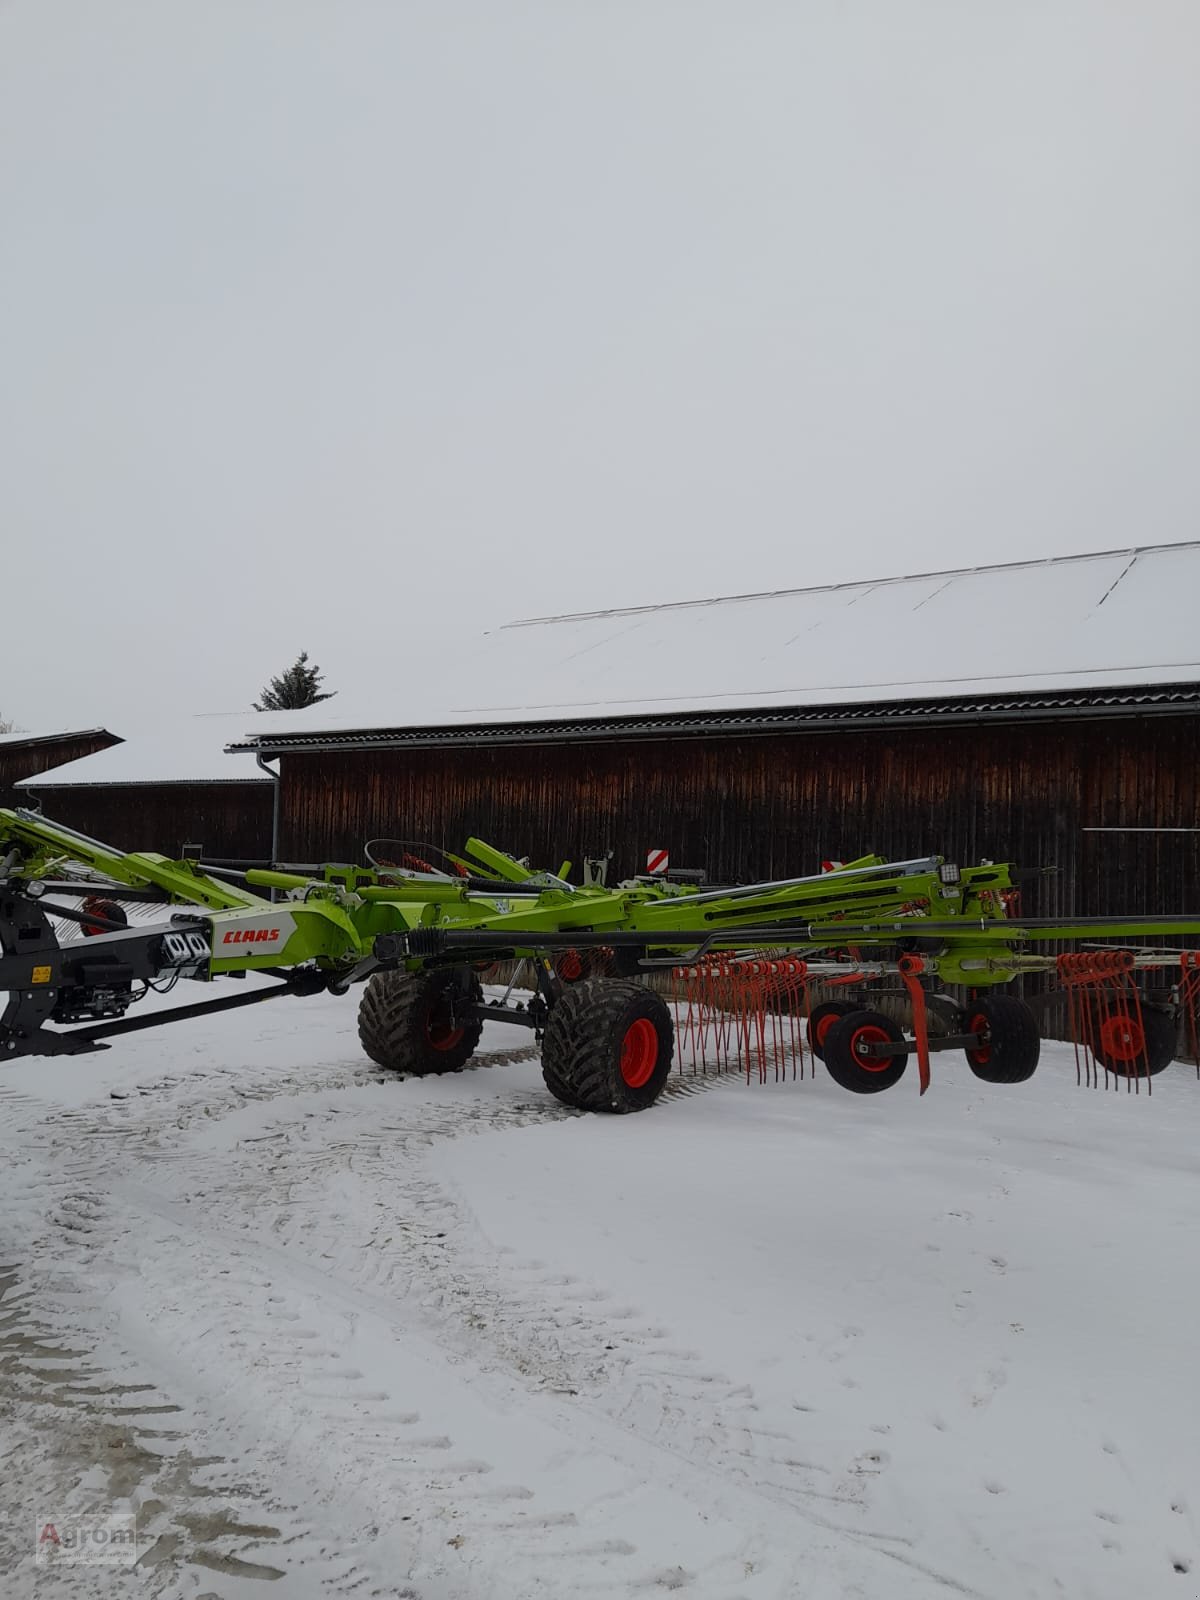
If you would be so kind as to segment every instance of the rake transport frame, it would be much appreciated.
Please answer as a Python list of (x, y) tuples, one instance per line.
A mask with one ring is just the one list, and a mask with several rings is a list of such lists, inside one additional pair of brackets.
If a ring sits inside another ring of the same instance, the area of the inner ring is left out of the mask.
[[(1010, 916), (1017, 873), (1002, 863), (960, 868), (937, 855), (893, 864), (871, 856), (813, 876), (718, 889), (640, 878), (615, 888), (570, 885), (565, 874), (542, 873), (474, 838), (440, 870), (428, 864), (235, 869), (146, 853), (124, 853), (31, 812), (0, 809), (0, 996), (0, 1059), (100, 1050), (124, 1034), (290, 994), (341, 993), (365, 982), (358, 1027), (366, 1053), (382, 1067), (418, 1074), (458, 1069), (471, 1057), (487, 1019), (524, 1025), (540, 1038), (545, 1082), (561, 1101), (584, 1110), (633, 1111), (652, 1105), (670, 1073), (675, 1029), (668, 1003), (635, 975), (666, 971), (688, 997), (688, 1031), (702, 1012), (737, 1016), (746, 1058), (756, 1049), (748, 1012), (789, 1011), (803, 1066), (804, 1042), (842, 1086), (863, 1094), (889, 1088), (916, 1056), (922, 1093), (929, 1086), (931, 1054), (962, 1049), (975, 1076), (995, 1084), (1024, 1081), (1038, 1065), (1039, 1031), (1026, 1003), (996, 991), (1024, 973), (1055, 972), (1064, 985), (1086, 1062), (1132, 1082), (1160, 1071), (1174, 1056), (1181, 1015), (1195, 1040), (1200, 952), (1110, 947), (1067, 955), (1037, 954), (1038, 943), (1200, 936), (1200, 917), (1103, 918), (1071, 922)], [(898, 979), (911, 1004), (911, 1036), (886, 1015), (849, 1000), (808, 1005), (808, 982), (849, 985), (885, 976)], [(243, 979), (254, 972), (274, 982), (188, 1005), (127, 1017), (133, 1003), (180, 980)], [(480, 977), (492, 963), (525, 961), (536, 983), (529, 999), (486, 999)], [(162, 908), (157, 920), (129, 924), (124, 904)], [(967, 986), (975, 997), (964, 1005), (938, 991), (943, 984)], [(54, 921), (78, 924), (86, 937), (60, 942)], [(577, 982), (564, 982), (567, 954)]]

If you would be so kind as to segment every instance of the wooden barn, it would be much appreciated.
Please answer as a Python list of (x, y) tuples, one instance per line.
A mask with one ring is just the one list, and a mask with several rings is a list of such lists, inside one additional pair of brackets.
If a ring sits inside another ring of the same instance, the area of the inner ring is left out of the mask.
[(0, 807), (28, 805), (28, 798), (16, 787), (21, 781), (119, 744), (120, 737), (103, 727), (62, 732), (38, 734), (23, 732), (0, 735)]
[(225, 754), (225, 745), (246, 727), (247, 716), (182, 717), (163, 729), (131, 734), (125, 740), (21, 779), (14, 788), (15, 804), (40, 807), (47, 816), (125, 850), (151, 849), (175, 857), (187, 847), (199, 847), (209, 859), (268, 859), (271, 853), (274, 786), (270, 776), (251, 761)]
[(239, 748), (279, 760), (280, 856), (291, 859), (359, 858), (364, 840), (379, 836), (422, 839), (453, 848), (472, 832), (547, 866), (613, 851), (617, 877), (643, 870), (648, 849), (668, 849), (672, 866), (701, 867), (717, 882), (783, 876), (873, 851), (896, 859), (936, 852), (967, 863), (990, 858), (1059, 869), (1027, 892), (1029, 913), (1179, 911), (1200, 908), (1200, 542), (868, 582), (535, 620), (496, 629), (473, 658), (448, 660), (443, 681), (430, 664), (386, 706), (356, 706), (344, 696), (304, 712), (258, 717)]

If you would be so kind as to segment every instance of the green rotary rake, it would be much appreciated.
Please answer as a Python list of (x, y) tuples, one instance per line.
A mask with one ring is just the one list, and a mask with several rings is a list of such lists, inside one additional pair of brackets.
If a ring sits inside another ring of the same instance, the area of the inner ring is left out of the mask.
[[(1081, 1080), (1146, 1084), (1184, 1049), (1196, 1056), (1200, 953), (1179, 943), (1200, 937), (1200, 915), (1072, 921), (1023, 917), (1015, 912), (1016, 870), (1000, 863), (963, 868), (936, 855), (893, 863), (871, 856), (811, 875), (730, 888), (638, 878), (614, 888), (570, 883), (568, 870), (541, 872), (474, 838), (459, 855), (407, 845), (366, 865), (234, 869), (118, 850), (27, 811), (0, 812), (0, 1060), (101, 1050), (128, 1033), (286, 996), (362, 989), (358, 1028), (366, 1054), (385, 1070), (419, 1075), (460, 1069), (471, 1059), (488, 1020), (524, 1027), (540, 1042), (544, 1082), (560, 1101), (582, 1110), (629, 1112), (655, 1103), (678, 1056), (679, 1066), (798, 1077), (821, 1060), (832, 1079), (854, 1093), (877, 1093), (896, 1085), (914, 1058), (923, 1093), (935, 1054), (957, 1052), (981, 1081), (1003, 1085), (1028, 1080), (1038, 1065), (1040, 1034), (1030, 1006), (1005, 988), (1025, 975), (1042, 974), (1065, 989)], [(204, 999), (138, 1013), (137, 1001), (182, 981), (206, 985)], [(870, 1004), (880, 983), (892, 985), (903, 1004), (886, 1012)], [(253, 973), (265, 983), (234, 985)]]

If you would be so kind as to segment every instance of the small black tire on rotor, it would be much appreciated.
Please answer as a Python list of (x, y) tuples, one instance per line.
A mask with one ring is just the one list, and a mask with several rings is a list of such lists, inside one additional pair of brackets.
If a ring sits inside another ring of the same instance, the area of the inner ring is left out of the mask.
[(837, 1020), (861, 1008), (853, 1002), (837, 1000), (827, 1000), (813, 1007), (806, 1022), (806, 1041), (811, 1052), (818, 1059), (825, 1061), (825, 1039), (831, 1028)]
[(542, 1043), (542, 1068), (545, 1085), (559, 1101), (575, 1109), (622, 1114), (646, 1110), (657, 1100), (670, 1074), (674, 1048), (674, 1029), (670, 1011), (661, 995), (639, 983), (628, 979), (588, 978), (567, 988), (551, 1008)]
[(470, 1007), (483, 998), (477, 976), (471, 972), (465, 986), (455, 969), (437, 969), (413, 973), (403, 970), (377, 972), (370, 978), (360, 1002), (358, 1017), (359, 1038), (366, 1056), (385, 1070), (420, 1076), (436, 1075), (461, 1070), (474, 1054), (482, 1034), (482, 1020), (470, 1014)]
[(1009, 995), (991, 995), (971, 1001), (964, 1009), (964, 1032), (980, 1035), (980, 1046), (963, 1051), (975, 1077), (990, 1084), (1002, 1085), (1024, 1082), (1033, 1076), (1039, 1062), (1041, 1041), (1036, 1018), (1028, 1005), (1017, 997)]
[(1108, 1006), (1095, 1018), (1092, 1028), (1092, 1050), (1097, 1061), (1111, 1074), (1132, 1078), (1158, 1075), (1174, 1061), (1178, 1047), (1178, 1025), (1174, 1012), (1153, 1007), (1143, 1002), (1136, 1008), (1120, 1004)]
[(894, 1086), (904, 1074), (908, 1060), (907, 1054), (875, 1058), (869, 1053), (871, 1044), (900, 1044), (906, 1038), (899, 1025), (880, 1012), (863, 1009), (853, 1011), (834, 1022), (824, 1038), (824, 1062), (829, 1075), (843, 1088), (858, 1094), (879, 1093)]

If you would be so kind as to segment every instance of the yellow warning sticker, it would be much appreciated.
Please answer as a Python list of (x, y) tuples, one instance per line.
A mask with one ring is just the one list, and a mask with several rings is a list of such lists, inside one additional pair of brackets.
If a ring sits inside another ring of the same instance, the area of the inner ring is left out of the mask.
[(31, 981), (35, 985), (51, 983), (52, 969), (49, 965), (33, 966)]

